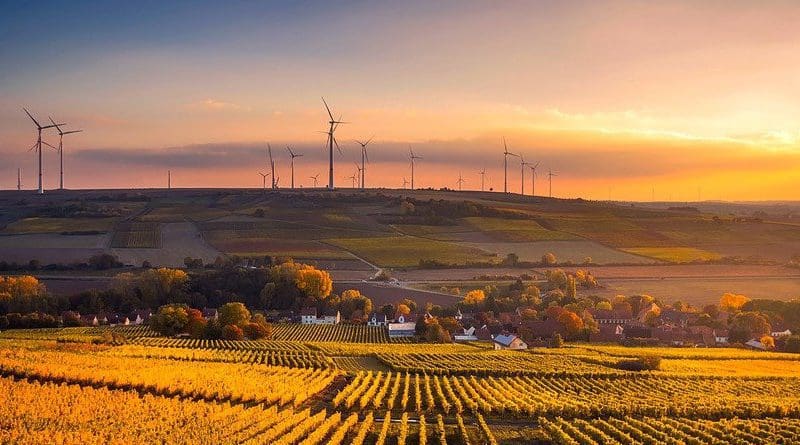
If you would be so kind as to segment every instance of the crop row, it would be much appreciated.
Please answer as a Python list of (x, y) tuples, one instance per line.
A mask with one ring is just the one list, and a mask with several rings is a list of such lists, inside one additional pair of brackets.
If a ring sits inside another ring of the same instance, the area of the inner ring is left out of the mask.
[(195, 361), (238, 363), (305, 368), (332, 368), (336, 367), (332, 359), (318, 352), (290, 350), (229, 349), (209, 347), (201, 348), (155, 347), (134, 345), (124, 345), (103, 353), (123, 357), (132, 357)]

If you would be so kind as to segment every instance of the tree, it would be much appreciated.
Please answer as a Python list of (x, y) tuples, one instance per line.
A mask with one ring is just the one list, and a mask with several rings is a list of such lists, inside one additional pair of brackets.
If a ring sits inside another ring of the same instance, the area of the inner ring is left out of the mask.
[(308, 297), (312, 297), (318, 299), (322, 299), (326, 298), (331, 294), (333, 287), (333, 283), (329, 273), (325, 271), (316, 269), (312, 266), (307, 265), (303, 265), (297, 272), (295, 279), (296, 286)]
[(150, 318), (150, 328), (164, 336), (173, 336), (179, 333), (185, 332), (186, 327), (189, 322), (189, 315), (187, 311), (188, 307), (184, 305), (172, 304), (160, 307), (156, 314)]
[(271, 338), (272, 334), (272, 326), (268, 324), (264, 323), (264, 324), (253, 322), (248, 322), (242, 329), (243, 333), (247, 338), (252, 340), (263, 339), (267, 339)]
[(577, 297), (577, 289), (576, 280), (574, 276), (570, 275), (567, 277), (567, 281), (565, 293), (565, 297), (571, 300), (575, 300)]
[(123, 264), (119, 262), (117, 257), (113, 255), (105, 253), (93, 255), (88, 259), (88, 264), (93, 268), (97, 270), (106, 270), (121, 266)]
[(449, 332), (442, 326), (441, 326), (437, 320), (432, 320), (427, 323), (425, 334), (425, 338), (427, 342), (434, 343), (451, 343), (452, 339)]
[(612, 304), (608, 301), (599, 301), (594, 307), (598, 310), (605, 310), (609, 311), (613, 310)]
[(520, 313), (521, 318), (524, 320), (537, 320), (538, 316), (538, 312), (534, 309), (530, 308), (524, 308)]
[(408, 315), (411, 313), (411, 309), (405, 304), (401, 303), (397, 305), (397, 313), (400, 314), (404, 315)]
[(385, 304), (387, 305), (382, 306), (379, 312), (387, 317), (387, 319), (392, 319), (394, 316), (396, 311), (393, 305), (389, 304)]
[(415, 323), (415, 335), (420, 336), (426, 335), (425, 334), (427, 330), (427, 322), (425, 318), (426, 317), (418, 317), (418, 318)]
[(416, 312), (418, 307), (417, 303), (413, 300), (408, 298), (404, 298), (397, 304), (399, 305), (401, 304), (407, 306), (410, 312)]
[(223, 327), (230, 325), (241, 327), (250, 321), (251, 317), (250, 311), (246, 308), (244, 304), (237, 302), (232, 302), (224, 305), (218, 309), (218, 318), (219, 322)]
[(550, 348), (559, 348), (563, 347), (564, 343), (564, 341), (560, 333), (555, 333), (550, 342), (549, 345)]
[(244, 334), (241, 328), (235, 325), (225, 325), (222, 329), (222, 338), (226, 340), (231, 340), (235, 341), (244, 339)]
[(468, 292), (467, 293), (464, 298), (464, 304), (469, 305), (479, 305), (483, 303), (486, 297), (485, 292), (480, 289), (476, 289)]
[(731, 312), (735, 312), (741, 309), (742, 306), (750, 300), (749, 298), (743, 295), (734, 294), (730, 293), (725, 293), (720, 299), (719, 308)]
[(449, 332), (456, 332), (463, 328), (459, 321), (452, 317), (442, 317), (437, 320), (440, 326)]
[(774, 338), (769, 335), (765, 335), (760, 338), (760, 342), (763, 344), (766, 349), (774, 349), (775, 347), (775, 342)]
[(796, 353), (800, 353), (800, 335), (792, 335), (786, 340), (785, 347), (786, 352)]
[(557, 259), (556, 257), (553, 253), (550, 252), (546, 253), (542, 256), (542, 261), (541, 261), (543, 265), (549, 266), (557, 264)]
[(359, 290), (349, 289), (351, 290), (345, 290), (338, 299), (334, 299), (331, 303), (333, 306), (337, 307), (343, 317), (351, 320), (355, 312), (360, 312), (361, 317), (372, 312), (373, 308), (373, 303), (371, 299), (361, 294)]
[(503, 265), (513, 267), (518, 265), (519, 261), (519, 256), (515, 253), (508, 253), (505, 258), (502, 262)]
[(740, 312), (734, 317), (729, 326), (729, 340), (734, 343), (744, 343), (754, 338), (760, 338), (771, 333), (771, 327), (766, 317), (762, 314), (758, 312), (751, 312)]
[(584, 326), (584, 322), (578, 315), (571, 311), (563, 310), (557, 317), (557, 321), (564, 327), (566, 331), (569, 336), (574, 336), (578, 334)]

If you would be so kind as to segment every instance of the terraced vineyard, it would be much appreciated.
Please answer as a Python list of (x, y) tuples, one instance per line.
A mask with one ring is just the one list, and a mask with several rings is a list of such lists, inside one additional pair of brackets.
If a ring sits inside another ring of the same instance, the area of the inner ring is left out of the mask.
[(326, 342), (363, 343), (389, 343), (388, 333), (385, 327), (360, 325), (331, 325), (275, 324), (273, 327), (273, 339), (280, 341)]

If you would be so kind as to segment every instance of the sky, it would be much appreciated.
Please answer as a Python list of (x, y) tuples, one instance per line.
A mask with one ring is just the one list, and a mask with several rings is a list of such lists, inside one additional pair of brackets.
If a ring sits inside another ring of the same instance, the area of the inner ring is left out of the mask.
[[(295, 185), (311, 187), (311, 175), (327, 176), (326, 114), (321, 97), (346, 121), (336, 131), (344, 153), (336, 155), (336, 185), (349, 188), (361, 148), (353, 140), (375, 138), (369, 147), (366, 186), (399, 188), (410, 177), (409, 146), (421, 157), (414, 170), (417, 187), (455, 187), (460, 173), (464, 189), (481, 189), (480, 171), (485, 168), (485, 189), (503, 190), (503, 136), (510, 151), (539, 166), (534, 184), (538, 195), (549, 194), (547, 172), (552, 171), (553, 196), (624, 200), (800, 200), (800, 9), (797, 1), (503, 1), (444, 0), (391, 2), (229, 1), (53, 2), (1, 1), (0, 30), (0, 189), (16, 188), (17, 167), (22, 169), (24, 188), (35, 188), (36, 155), (29, 151), (37, 132), (21, 108), (25, 106), (41, 121), (50, 116), (84, 132), (65, 137), (65, 180), (67, 188), (140, 188), (165, 186), (168, 169), (176, 187), (260, 187), (267, 142), (272, 145), (281, 186), (290, 184), (288, 145), (304, 156), (295, 160)], [(44, 151), (45, 189), (58, 185), (58, 154), (49, 148)], [(521, 193), (520, 159), (510, 157), (508, 173), (509, 190)], [(525, 194), (531, 194), (530, 169), (525, 170)], [(44, 139), (55, 146), (58, 136), (50, 130)]]

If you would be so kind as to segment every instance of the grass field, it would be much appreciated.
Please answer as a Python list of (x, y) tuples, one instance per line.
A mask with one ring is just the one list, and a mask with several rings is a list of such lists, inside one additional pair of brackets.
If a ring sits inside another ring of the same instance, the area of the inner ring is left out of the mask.
[(498, 241), (517, 242), (538, 241), (565, 240), (576, 239), (576, 236), (568, 233), (546, 229), (533, 220), (522, 220), (479, 217), (470, 217), (464, 219), (467, 224), (495, 239)]
[(18, 234), (27, 233), (51, 233), (74, 232), (85, 232), (89, 231), (106, 232), (112, 229), (118, 218), (108, 217), (110, 218), (27, 218), (16, 221), (8, 225), (4, 231), (6, 233)]
[(719, 254), (692, 247), (638, 247), (634, 248), (624, 248), (620, 250), (638, 255), (654, 258), (663, 261), (674, 263), (685, 263), (701, 261), (708, 261), (717, 260), (721, 258)]
[(515, 253), (521, 261), (539, 262), (544, 254), (552, 252), (560, 263), (569, 261), (578, 264), (584, 263), (586, 258), (590, 258), (592, 263), (601, 264), (640, 264), (653, 263), (654, 260), (624, 252), (604, 246), (592, 241), (582, 240), (568, 241), (544, 241), (521, 243), (500, 242), (492, 243), (469, 243), (465, 244), (489, 252), (495, 252), (498, 256), (503, 257), (510, 253)]
[(332, 244), (348, 250), (361, 257), (375, 264), (386, 267), (413, 267), (418, 265), (421, 260), (434, 260), (449, 264), (465, 264), (471, 262), (496, 262), (500, 259), (477, 248), (465, 246), (455, 243), (431, 240), (407, 236), (392, 237), (356, 238), (334, 239), (327, 240)]

